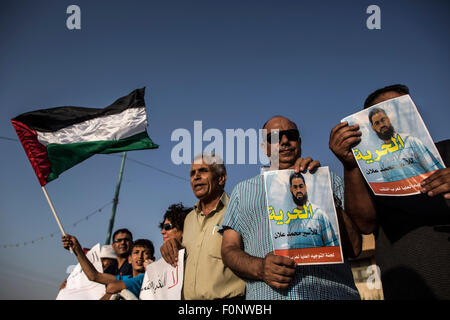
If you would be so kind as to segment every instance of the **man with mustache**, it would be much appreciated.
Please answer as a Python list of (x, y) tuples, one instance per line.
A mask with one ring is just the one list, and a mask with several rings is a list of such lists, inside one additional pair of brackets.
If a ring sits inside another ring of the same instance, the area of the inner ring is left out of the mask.
[(228, 196), (224, 190), (227, 177), (226, 169), (221, 158), (213, 154), (201, 154), (196, 156), (190, 170), (190, 180), (192, 189), (195, 196), (199, 201), (194, 205), (194, 209), (186, 216), (184, 223), (182, 243), (176, 239), (169, 239), (164, 242), (160, 250), (164, 260), (174, 266), (178, 263), (178, 250), (184, 247), (186, 251), (184, 280), (182, 292), (182, 299), (191, 300), (238, 299), (243, 298), (245, 291), (245, 282), (234, 274), (230, 268), (224, 265), (221, 255), (222, 234), (218, 232), (229, 200)]
[(290, 191), (294, 202), (298, 207), (292, 211), (299, 216), (295, 219), (289, 222), (289, 233), (294, 232), (300, 234), (297, 236), (288, 237), (289, 241), (289, 248), (305, 248), (316, 247), (339, 246), (339, 242), (332, 225), (328, 218), (327, 214), (316, 205), (309, 202), (308, 199), (307, 187), (303, 175), (299, 173), (293, 173), (290, 177)]
[[(351, 269), (347, 261), (343, 264), (323, 265), (308, 265), (296, 266), (294, 260), (274, 254), (269, 223), (266, 192), (264, 185), (264, 177), (260, 174), (253, 178), (241, 182), (233, 189), (223, 223), (222, 257), (225, 263), (238, 275), (246, 280), (246, 299), (253, 300), (294, 300), (361, 299), (355, 285)], [(276, 116), (268, 120), (263, 127), (267, 132), (263, 146), (271, 164), (271, 169), (292, 169), (296, 172), (311, 171), (320, 166), (319, 161), (301, 157), (301, 141), (297, 125), (286, 117)], [(338, 216), (343, 242), (343, 251), (352, 256), (359, 255), (361, 248), (361, 237), (358, 231), (344, 211), (339, 211)]]
[(371, 128), (384, 143), (386, 145), (392, 146), (394, 144), (398, 145), (399, 150), (382, 156), (380, 162), (381, 172), (386, 182), (402, 180), (422, 174), (443, 168), (437, 159), (419, 139), (410, 135), (396, 132), (389, 118), (384, 110), (380, 108), (375, 108), (370, 111), (368, 118), (371, 124)]

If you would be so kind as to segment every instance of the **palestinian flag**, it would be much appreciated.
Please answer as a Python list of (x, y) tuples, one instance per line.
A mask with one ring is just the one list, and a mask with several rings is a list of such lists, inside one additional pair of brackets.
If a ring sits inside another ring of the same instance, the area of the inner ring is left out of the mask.
[(135, 90), (128, 95), (121, 98), (104, 109), (66, 106), (34, 111), (22, 114), (11, 120), (14, 127), (41, 185), (42, 186), (58, 177), (61, 173), (95, 154), (106, 154), (134, 150), (158, 148), (149, 137), (146, 131), (148, 125), (144, 100), (145, 88)]

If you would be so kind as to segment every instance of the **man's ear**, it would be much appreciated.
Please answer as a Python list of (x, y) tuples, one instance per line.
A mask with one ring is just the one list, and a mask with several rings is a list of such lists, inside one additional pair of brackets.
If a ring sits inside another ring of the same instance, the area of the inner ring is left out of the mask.
[(226, 175), (219, 176), (219, 185), (224, 186), (227, 179), (227, 175), (225, 174)]
[(270, 148), (268, 148), (268, 144), (267, 141), (262, 141), (261, 143), (261, 147), (265, 155), (270, 159)]

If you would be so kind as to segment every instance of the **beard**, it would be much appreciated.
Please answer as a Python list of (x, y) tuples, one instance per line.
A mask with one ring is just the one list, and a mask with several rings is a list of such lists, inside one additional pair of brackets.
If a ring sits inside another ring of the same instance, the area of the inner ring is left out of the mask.
[(393, 137), (394, 131), (394, 129), (392, 125), (387, 128), (387, 129), (384, 133), (376, 131), (377, 136), (382, 140), (389, 140)]
[(305, 193), (301, 199), (299, 199), (292, 194), (292, 197), (295, 204), (299, 207), (303, 206), (307, 201), (308, 199), (307, 193), (306, 195)]

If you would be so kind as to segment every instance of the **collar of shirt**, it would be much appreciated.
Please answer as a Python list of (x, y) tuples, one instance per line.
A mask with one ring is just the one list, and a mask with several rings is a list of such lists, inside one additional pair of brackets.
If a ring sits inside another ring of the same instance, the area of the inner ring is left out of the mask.
[[(221, 210), (222, 208), (226, 206), (229, 200), (229, 197), (226, 192), (223, 192), (222, 196), (220, 198), (215, 207), (208, 215), (208, 216), (212, 216), (217, 212)], [(197, 215), (201, 215), (204, 216), (204, 214), (201, 209), (200, 200), (194, 205), (194, 209)]]

